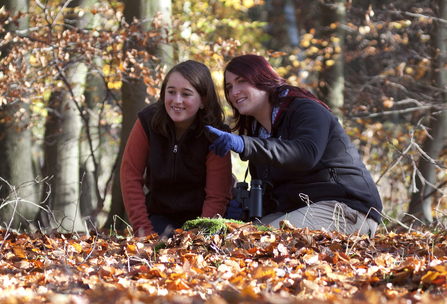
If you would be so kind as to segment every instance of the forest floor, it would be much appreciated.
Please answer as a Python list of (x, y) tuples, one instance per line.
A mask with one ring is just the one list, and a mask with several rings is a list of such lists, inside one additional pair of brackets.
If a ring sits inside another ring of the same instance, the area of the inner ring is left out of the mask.
[(228, 303), (316, 303), (447, 303), (447, 231), (436, 234), (428, 231), (398, 234), (394, 233), (378, 234), (371, 240), (366, 236), (340, 234), (336, 232), (299, 230), (285, 222), (281, 230), (262, 231), (250, 224), (227, 223), (225, 229), (218, 233), (211, 234), (200, 228), (185, 231), (178, 229), (173, 237), (161, 241), (157, 234), (146, 238), (117, 237), (105, 231), (86, 234), (35, 233), (19, 234), (0, 229), (0, 303), (195, 303), (223, 304)]

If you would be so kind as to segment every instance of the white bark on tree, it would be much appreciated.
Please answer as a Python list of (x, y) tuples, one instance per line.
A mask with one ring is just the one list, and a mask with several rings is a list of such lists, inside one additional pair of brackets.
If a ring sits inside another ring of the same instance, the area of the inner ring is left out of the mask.
[[(28, 96), (21, 96), (23, 100), (16, 100), (13, 104), (0, 105), (0, 177), (4, 180), (0, 180), (0, 226), (4, 227), (10, 224), (12, 228), (28, 228), (31, 220), (33, 220), (39, 209), (34, 204), (39, 203), (39, 194), (37, 184), (32, 181), (36, 178), (32, 163), (32, 146), (31, 131), (29, 128), (29, 123), (31, 114), (29, 104), (23, 101)], [(5, 6), (5, 8), (13, 13), (20, 11), (25, 13), (28, 12), (29, 4), (29, 0), (0, 0), (0, 7)], [(17, 23), (10, 23), (4, 27), (14, 35), (19, 31), (20, 35), (26, 35), (29, 25), (29, 21), (27, 17), (22, 17), (17, 19)], [(28, 62), (28, 56), (24, 56), (17, 64), (17, 70), (23, 73), (26, 73)], [(2, 56), (6, 56), (7, 50), (2, 50)]]
[[(45, 145), (45, 168), (44, 173), (48, 176), (53, 176), (51, 182), (51, 195), (48, 204), (49, 216), (45, 216), (45, 224), (57, 229), (62, 232), (77, 232), (84, 231), (85, 227), (81, 212), (81, 178), (79, 166), (81, 157), (80, 146), (81, 129), (83, 125), (80, 112), (84, 107), (84, 94), (88, 69), (85, 63), (79, 60), (75, 54), (71, 54), (69, 61), (64, 62), (64, 67), (59, 69), (61, 79), (64, 84), (58, 92), (53, 92), (50, 104), (51, 110), (47, 119)], [(76, 20), (76, 27), (82, 26), (86, 21), (75, 13), (69, 17)], [(72, 1), (69, 6), (73, 8), (86, 3), (82, 1)]]
[(52, 151), (45, 149), (46, 174), (55, 176), (51, 182), (51, 198), (49, 202), (49, 208), (54, 215), (53, 219), (50, 223), (53, 228), (57, 228), (62, 232), (84, 231), (85, 227), (82, 222), (80, 210), (80, 190), (79, 157), (79, 137), (82, 124), (78, 110), (75, 105), (83, 97), (87, 68), (84, 63), (75, 63), (66, 69), (65, 77), (71, 86), (71, 90), (75, 98), (74, 101), (71, 94), (67, 89), (54, 96), (54, 105), (52, 109), (56, 114), (54, 130), (51, 141), (49, 136), (46, 139), (46, 145), (53, 146)]
[[(83, 114), (85, 118), (82, 125), (79, 144), (80, 146), (79, 165), (80, 187), (80, 205), (82, 218), (91, 217), (86, 222), (90, 230), (93, 229), (90, 222), (90, 219), (95, 226), (99, 224), (95, 215), (98, 207), (102, 205), (105, 194), (99, 192), (98, 176), (102, 173), (101, 170), (100, 155), (104, 152), (101, 145), (105, 143), (102, 137), (98, 114), (102, 105), (106, 102), (107, 96), (107, 92), (102, 74), (103, 62), (102, 58), (98, 57), (93, 57), (92, 63), (86, 76), (86, 82), (84, 95), (85, 99), (84, 104), (85, 110)], [(79, 29), (95, 29), (99, 24), (98, 15), (91, 14), (91, 8), (97, 2), (94, 0), (77, 0), (72, 4), (85, 10), (83, 16), (79, 19), (78, 26)], [(92, 155), (92, 149), (95, 156), (93, 159)], [(88, 137), (87, 131), (90, 133)]]

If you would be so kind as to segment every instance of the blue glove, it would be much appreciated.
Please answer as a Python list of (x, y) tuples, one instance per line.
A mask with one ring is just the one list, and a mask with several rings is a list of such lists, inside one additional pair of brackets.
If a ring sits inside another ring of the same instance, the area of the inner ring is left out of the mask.
[(242, 210), (240, 204), (240, 203), (235, 200), (231, 200), (227, 206), (224, 218), (231, 219), (240, 220), (242, 216)]
[(232, 133), (222, 131), (211, 126), (206, 126), (209, 132), (218, 136), (218, 137), (214, 142), (209, 148), (211, 150), (217, 155), (223, 158), (227, 153), (231, 150), (238, 153), (242, 153), (244, 149), (244, 143), (242, 137), (237, 135), (231, 134)]

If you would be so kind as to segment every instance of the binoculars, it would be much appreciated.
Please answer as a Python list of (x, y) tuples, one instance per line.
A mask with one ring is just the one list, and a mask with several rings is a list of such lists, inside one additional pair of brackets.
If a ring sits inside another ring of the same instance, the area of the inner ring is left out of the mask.
[(262, 197), (263, 195), (262, 180), (256, 179), (252, 179), (250, 185), (250, 190), (248, 190), (248, 183), (242, 182), (237, 183), (236, 201), (241, 204), (242, 214), (241, 220), (248, 221), (253, 220), (257, 218), (261, 218), (263, 215)]

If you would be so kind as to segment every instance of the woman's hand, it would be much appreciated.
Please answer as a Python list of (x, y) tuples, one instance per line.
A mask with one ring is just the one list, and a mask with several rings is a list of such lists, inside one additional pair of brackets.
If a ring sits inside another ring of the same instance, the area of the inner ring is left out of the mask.
[(206, 126), (209, 132), (218, 136), (218, 137), (214, 142), (209, 148), (211, 150), (217, 155), (223, 158), (227, 153), (231, 150), (238, 153), (242, 153), (244, 149), (244, 143), (242, 137), (237, 135), (231, 134), (232, 133), (222, 131), (211, 126)]
[(241, 220), (243, 211), (242, 212), (241, 204), (235, 200), (231, 200), (228, 205), (227, 204), (226, 211), (224, 217), (224, 218), (237, 220)]

